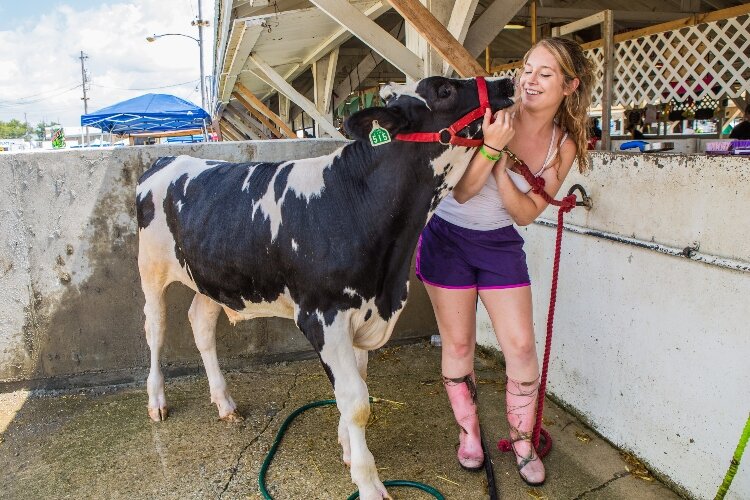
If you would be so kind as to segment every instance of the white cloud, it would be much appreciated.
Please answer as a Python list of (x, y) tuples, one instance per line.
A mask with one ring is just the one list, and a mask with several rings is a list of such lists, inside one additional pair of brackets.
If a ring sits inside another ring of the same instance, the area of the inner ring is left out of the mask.
[[(78, 125), (83, 108), (81, 87), (64, 92), (81, 83), (81, 66), (78, 57), (81, 50), (88, 56), (86, 63), (91, 82), (88, 107), (90, 112), (145, 93), (171, 93), (200, 105), (200, 93), (194, 89), (198, 88), (199, 70), (198, 44), (188, 38), (177, 36), (161, 38), (150, 44), (145, 39), (151, 34), (180, 33), (198, 38), (198, 29), (189, 24), (197, 15), (197, 0), (137, 0), (102, 2), (85, 9), (75, 8), (63, 0), (35, 18), (23, 21), (12, 31), (0, 31), (0, 120), (23, 119), (25, 111), (29, 123), (33, 125), (42, 120), (59, 120), (65, 125)], [(204, 53), (206, 73), (211, 71), (213, 26), (204, 29)], [(213, 23), (213, 0), (203, 0), (203, 18)], [(155, 88), (189, 81), (193, 84), (155, 90), (120, 90)]]

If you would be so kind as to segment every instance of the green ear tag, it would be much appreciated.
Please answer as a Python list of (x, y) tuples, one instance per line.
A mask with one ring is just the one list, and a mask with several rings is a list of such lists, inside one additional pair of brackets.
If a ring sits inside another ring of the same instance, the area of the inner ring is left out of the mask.
[(388, 131), (384, 128), (380, 127), (377, 120), (373, 120), (373, 127), (369, 135), (369, 139), (372, 146), (377, 146), (391, 142), (391, 137)]

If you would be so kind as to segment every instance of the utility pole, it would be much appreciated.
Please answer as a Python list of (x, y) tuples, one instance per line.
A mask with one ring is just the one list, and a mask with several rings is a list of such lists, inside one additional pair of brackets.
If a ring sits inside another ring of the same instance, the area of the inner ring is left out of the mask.
[[(84, 114), (88, 114), (88, 107), (87, 102), (89, 98), (87, 96), (87, 86), (88, 80), (86, 74), (84, 60), (88, 58), (81, 50), (80, 53), (81, 66), (82, 78), (82, 85), (83, 95), (82, 99), (84, 103)], [(88, 125), (85, 129), (85, 142), (82, 141), (84, 146), (89, 143), (89, 136)]]
[(202, 108), (207, 111), (206, 106), (205, 76), (204, 71), (204, 58), (203, 27), (208, 25), (208, 21), (204, 21), (202, 18), (202, 1), (198, 0), (198, 19), (192, 22), (193, 25), (197, 25), (199, 34), (198, 39), (200, 59), (200, 87)]

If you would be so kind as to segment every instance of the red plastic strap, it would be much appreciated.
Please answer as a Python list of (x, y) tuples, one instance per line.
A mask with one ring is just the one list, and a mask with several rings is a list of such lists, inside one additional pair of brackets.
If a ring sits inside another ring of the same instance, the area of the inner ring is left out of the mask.
[[(571, 194), (560, 200), (553, 199), (544, 189), (545, 182), (543, 178), (534, 176), (524, 162), (517, 164), (519, 171), (531, 186), (533, 192), (543, 197), (546, 202), (559, 207), (557, 221), (556, 241), (553, 265), (553, 271), (547, 322), (545, 348), (537, 404), (536, 420), (532, 435), (532, 442), (538, 454), (541, 459), (548, 454), (552, 445), (552, 439), (548, 432), (542, 428), (542, 421), (547, 378), (552, 339), (558, 280), (564, 214), (571, 211), (576, 205), (576, 194)], [(508, 440), (499, 440), (498, 449), (504, 452), (512, 451), (512, 446)], [(543, 446), (539, 447), (541, 435), (545, 438)]]
[(469, 147), (477, 147), (483, 145), (483, 139), (470, 139), (457, 136), (456, 134), (471, 123), (477, 119), (483, 117), (486, 109), (490, 107), (486, 83), (484, 77), (475, 77), (479, 99), (479, 107), (471, 111), (455, 122), (449, 127), (437, 132), (426, 132), (403, 134), (398, 134), (394, 137), (398, 140), (412, 142), (439, 142), (443, 144), (448, 144)]

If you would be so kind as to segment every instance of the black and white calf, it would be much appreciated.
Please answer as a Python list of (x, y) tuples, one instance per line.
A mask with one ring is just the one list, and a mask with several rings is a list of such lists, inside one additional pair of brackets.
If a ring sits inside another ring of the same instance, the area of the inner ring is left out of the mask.
[[(182, 156), (160, 158), (140, 178), (137, 189), (137, 213), (139, 228), (139, 267), (145, 299), (145, 330), (151, 353), (151, 370), (147, 381), (149, 417), (157, 421), (167, 418), (167, 406), (158, 356), (164, 339), (165, 313), (164, 290), (173, 280), (182, 282), (196, 292), (188, 317), (209, 378), (211, 397), (223, 419), (239, 419), (218, 364), (215, 345), (215, 324), (222, 309), (232, 322), (259, 317), (276, 316), (293, 319), (318, 354), (332, 382), (341, 417), (338, 432), (345, 462), (351, 465), (351, 475), (364, 500), (388, 496), (377, 474), (374, 461), (365, 441), (365, 428), (370, 412), (366, 383), (367, 352), (386, 343), (407, 299), (410, 261), (420, 232), (437, 205), (461, 177), (475, 149), (436, 142), (422, 143), (397, 140), (374, 148), (367, 139), (375, 121), (392, 135), (441, 131), (480, 106), (477, 80), (429, 77), (410, 87), (392, 86), (384, 92), (388, 106), (360, 111), (346, 120), (347, 131), (357, 139), (328, 156), (275, 163), (229, 163)], [(488, 104), (493, 111), (512, 105), (514, 89), (509, 79), (486, 79)], [(481, 138), (481, 118), (459, 132), (462, 137)]]

